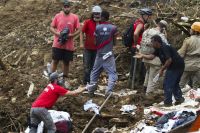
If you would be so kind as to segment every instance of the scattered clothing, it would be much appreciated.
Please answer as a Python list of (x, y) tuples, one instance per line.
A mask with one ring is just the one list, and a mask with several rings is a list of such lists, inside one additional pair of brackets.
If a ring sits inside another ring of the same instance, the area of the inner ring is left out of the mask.
[(123, 112), (121, 113), (131, 113), (138, 108), (134, 105), (122, 105), (122, 108), (119, 110)]
[(87, 110), (93, 111), (97, 114), (99, 114), (99, 106), (92, 102), (92, 100), (87, 101), (84, 105), (84, 110), (87, 111), (89, 111)]

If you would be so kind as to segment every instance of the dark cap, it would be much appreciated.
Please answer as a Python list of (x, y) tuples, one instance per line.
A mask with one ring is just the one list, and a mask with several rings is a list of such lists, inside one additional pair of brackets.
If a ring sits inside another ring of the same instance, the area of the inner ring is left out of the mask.
[(62, 76), (63, 76), (63, 73), (59, 74), (56, 72), (54, 72), (50, 74), (49, 79), (51, 82), (52, 82)]
[(61, 0), (61, 4), (62, 2), (64, 6), (70, 6), (70, 2), (67, 0)]
[(58, 79), (59, 74), (56, 72), (54, 72), (50, 74), (49, 79), (52, 83), (55, 79)]

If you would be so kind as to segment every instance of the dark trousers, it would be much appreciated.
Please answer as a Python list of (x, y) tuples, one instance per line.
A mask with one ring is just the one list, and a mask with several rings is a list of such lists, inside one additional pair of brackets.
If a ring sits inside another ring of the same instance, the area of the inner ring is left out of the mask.
[(37, 107), (39, 108), (31, 108), (30, 115), (31, 125), (29, 133), (37, 133), (37, 127), (40, 122), (43, 121), (46, 129), (47, 129), (47, 133), (55, 133), (56, 131), (56, 127), (50, 114), (46, 108), (41, 108)]
[(179, 85), (180, 80), (184, 70), (184, 68), (178, 68), (180, 69), (172, 70), (167, 70), (165, 76), (163, 87), (164, 87), (164, 97), (165, 95), (164, 103), (167, 104), (171, 104), (172, 102), (172, 95), (174, 95), (176, 101), (182, 99), (183, 97), (182, 98), (182, 93), (181, 89)]
[(83, 60), (84, 66), (84, 76), (83, 83), (86, 84), (90, 82), (90, 75), (92, 68), (93, 68), (96, 56), (96, 50), (91, 50), (85, 49), (84, 52), (84, 56)]

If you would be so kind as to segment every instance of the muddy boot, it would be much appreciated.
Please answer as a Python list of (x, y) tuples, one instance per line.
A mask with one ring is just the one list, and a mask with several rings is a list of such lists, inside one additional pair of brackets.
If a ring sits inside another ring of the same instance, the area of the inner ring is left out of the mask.
[(165, 108), (166, 107), (170, 107), (174, 105), (171, 103), (164, 103)]
[(179, 99), (181, 100), (176, 100), (176, 103), (175, 101), (174, 105), (178, 105), (184, 102), (186, 100), (183, 98)]

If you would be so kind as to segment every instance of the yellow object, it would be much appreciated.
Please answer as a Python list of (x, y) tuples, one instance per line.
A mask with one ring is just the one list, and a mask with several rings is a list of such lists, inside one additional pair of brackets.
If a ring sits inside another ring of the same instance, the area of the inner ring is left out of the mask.
[(191, 27), (191, 29), (195, 31), (200, 32), (200, 22), (194, 22)]

